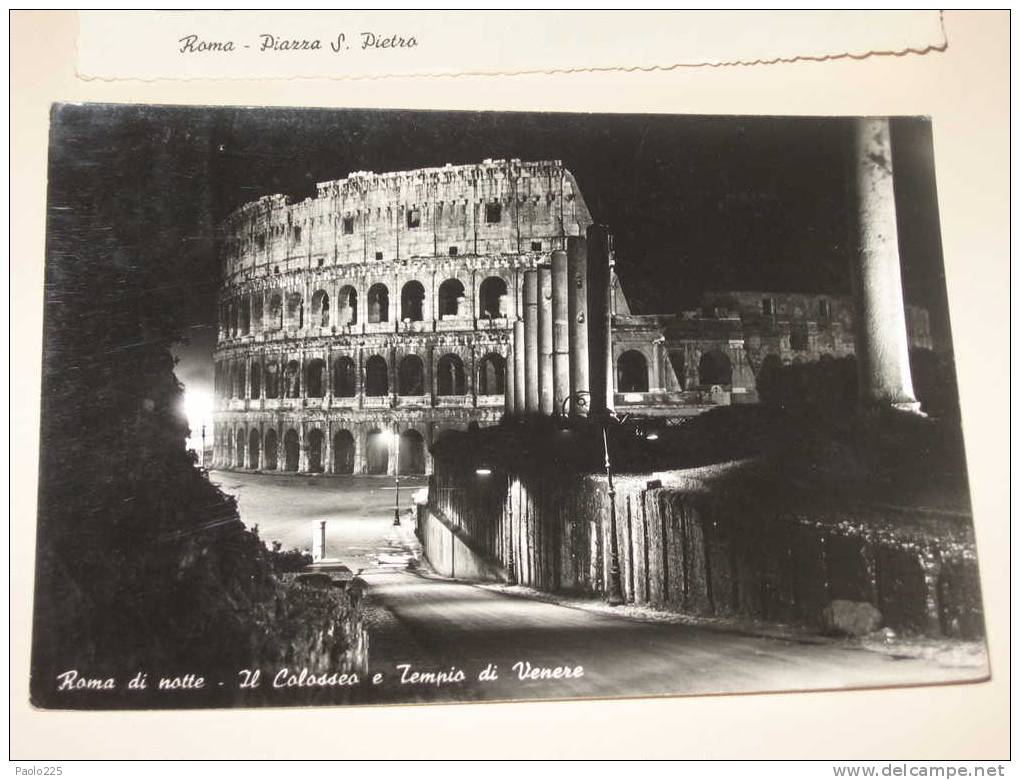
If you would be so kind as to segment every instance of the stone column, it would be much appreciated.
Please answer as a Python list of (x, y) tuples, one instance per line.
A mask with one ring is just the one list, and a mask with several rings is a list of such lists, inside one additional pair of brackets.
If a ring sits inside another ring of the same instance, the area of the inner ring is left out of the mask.
[(524, 275), (524, 349), (525, 365), (525, 414), (535, 414), (539, 413), (539, 366), (538, 349), (539, 345), (538, 320), (538, 270), (527, 270)]
[(505, 395), (504, 414), (507, 419), (513, 417), (515, 406), (515, 387), (514, 383), (515, 377), (514, 364), (515, 358), (515, 354), (512, 347), (504, 364), (504, 375)]
[(297, 429), (299, 436), (299, 456), (298, 471), (304, 473), (308, 472), (309, 468), (308, 445), (306, 434), (306, 427), (304, 423), (298, 422)]
[(552, 287), (552, 272), (550, 267), (544, 266), (538, 269), (538, 365), (539, 387), (539, 412), (545, 416), (551, 416), (554, 412), (553, 340)]
[(566, 251), (558, 250), (552, 253), (552, 308), (553, 330), (553, 400), (554, 414), (559, 415), (567, 412), (565, 407), (570, 395), (569, 309), (568, 303), (569, 287), (568, 257)]
[(910, 371), (906, 325), (901, 282), (889, 123), (887, 118), (862, 118), (854, 121), (854, 174), (856, 182), (857, 250), (851, 269), (855, 303), (856, 343), (860, 402), (865, 406), (887, 406), (917, 412), (920, 406), (914, 396)]
[(525, 341), (524, 320), (516, 319), (513, 325), (513, 346), (512, 350), (513, 364), (511, 369), (513, 373), (515, 389), (514, 402), (514, 415), (521, 418), (526, 412), (526, 380)]
[(590, 225), (587, 230), (588, 257), (587, 268), (589, 373), (590, 385), (590, 408), (592, 415), (614, 410), (612, 365), (613, 361), (611, 332), (612, 238), (607, 228), (600, 225)]
[(569, 390), (571, 398), (570, 407), (570, 415), (587, 415), (590, 401), (587, 394), (589, 390), (589, 370), (587, 308), (587, 242), (584, 237), (572, 236), (567, 238), (568, 266), (568, 288), (567, 292), (569, 343)]

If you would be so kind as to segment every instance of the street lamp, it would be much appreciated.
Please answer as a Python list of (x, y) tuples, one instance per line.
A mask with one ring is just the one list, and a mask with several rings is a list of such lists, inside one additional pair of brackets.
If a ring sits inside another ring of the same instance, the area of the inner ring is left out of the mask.
[(394, 444), (395, 460), (394, 464), (395, 492), (394, 515), (393, 526), (400, 526), (400, 483), (399, 479), (400, 461), (400, 436), (395, 427), (390, 435)]
[[(604, 455), (604, 463), (607, 480), (610, 522), (610, 561), (607, 602), (611, 606), (616, 606), (624, 604), (625, 600), (623, 596), (617, 535), (616, 495), (611, 458), (608, 443), (608, 426), (610, 421), (619, 422), (613, 413), (609, 411), (605, 411), (598, 414), (601, 431)], [(583, 403), (583, 396), (590, 396), (589, 391), (579, 391), (564, 399), (560, 412), (565, 415), (565, 406), (573, 399), (578, 401), (579, 405)]]
[(206, 454), (206, 426), (204, 422), (201, 426), (201, 465), (203, 469), (205, 468)]

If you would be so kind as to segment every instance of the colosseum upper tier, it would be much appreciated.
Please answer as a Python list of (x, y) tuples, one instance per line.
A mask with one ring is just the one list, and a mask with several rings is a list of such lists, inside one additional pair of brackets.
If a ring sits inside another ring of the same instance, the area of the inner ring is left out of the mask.
[(394, 473), (399, 458), (400, 473), (430, 472), (429, 446), (443, 430), (497, 422), (503, 411), (506, 364), (523, 271), (548, 262), (551, 251), (565, 248), (567, 236), (582, 235), (592, 220), (574, 178), (559, 161), (499, 161), (388, 173), (357, 172), (344, 179), (319, 184), (317, 196), (296, 203), (279, 194), (243, 205), (226, 219), (223, 231), (223, 281), (220, 293), (218, 347), (215, 354), (216, 407), (213, 464), (218, 467), (334, 473)]

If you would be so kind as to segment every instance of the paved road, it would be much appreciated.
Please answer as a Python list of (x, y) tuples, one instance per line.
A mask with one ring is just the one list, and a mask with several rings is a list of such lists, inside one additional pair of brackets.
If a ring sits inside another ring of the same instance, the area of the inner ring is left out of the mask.
[[(266, 542), (279, 541), (285, 550), (295, 549), (310, 550), (313, 531), (323, 519), (327, 522), (326, 557), (339, 560), (356, 572), (377, 565), (379, 555), (397, 551), (391, 542), (395, 493), (393, 477), (335, 477), (322, 475), (313, 477), (243, 474), (213, 470), (210, 478), (227, 492), (237, 497), (242, 520), (250, 527), (257, 526), (261, 537)], [(425, 477), (402, 477), (400, 494), (405, 524), (412, 493), (428, 484)]]
[[(328, 550), (363, 572), (367, 593), (371, 670), (386, 675), (371, 700), (410, 701), (608, 696), (798, 690), (927, 683), (983, 677), (984, 669), (973, 665), (949, 666), (929, 660), (874, 653), (823, 640), (790, 641), (675, 624), (648, 622), (567, 607), (376, 564), (379, 555), (407, 543), (410, 535), (396, 536), (392, 527), (392, 494), (379, 479), (364, 478), (333, 484), (274, 477), (219, 474), (213, 475), (225, 489), (238, 493), (245, 522), (258, 522), (265, 538), (297, 543), (309, 536), (309, 521), (328, 516), (331, 520)], [(499, 679), (480, 684), (478, 674), (492, 663)], [(521, 679), (528, 668), (551, 676), (559, 669), (560, 678)], [(448, 681), (410, 678), (415, 673), (450, 675)]]

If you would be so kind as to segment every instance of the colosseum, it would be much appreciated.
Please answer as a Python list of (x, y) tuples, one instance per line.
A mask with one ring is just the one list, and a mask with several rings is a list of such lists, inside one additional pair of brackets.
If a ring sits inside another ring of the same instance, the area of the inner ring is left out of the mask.
[[(576, 180), (560, 161), (522, 162), (516, 159), (388, 173), (356, 172), (345, 179), (319, 184), (317, 196), (297, 203), (282, 195), (267, 196), (238, 208), (225, 222), (215, 375), (214, 468), (348, 474), (414, 474), (431, 472), (430, 446), (445, 431), (498, 423), (505, 410), (506, 375), (514, 322), (521, 318), (523, 272), (547, 266), (553, 251), (566, 249), (568, 236), (583, 236), (592, 220)], [(739, 291), (706, 293), (699, 309), (665, 314), (632, 313), (618, 279), (613, 282), (613, 348), (616, 406), (635, 416), (687, 415), (719, 405), (756, 401), (755, 377), (762, 366), (853, 354), (853, 304), (838, 296)], [(931, 347), (926, 311), (906, 307), (911, 345)]]

